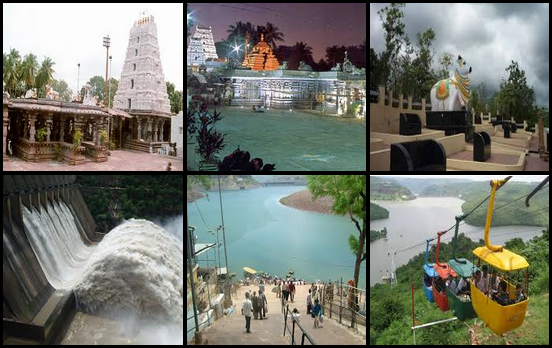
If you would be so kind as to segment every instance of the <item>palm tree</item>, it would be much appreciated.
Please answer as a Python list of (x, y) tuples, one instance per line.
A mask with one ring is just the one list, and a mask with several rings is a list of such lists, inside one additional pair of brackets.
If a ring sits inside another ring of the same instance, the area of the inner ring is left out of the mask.
[(20, 72), (20, 60), (21, 58), (19, 52), (15, 49), (11, 49), (9, 55), (3, 54), (3, 79), (7, 86), (9, 93), (13, 95), (17, 95), (17, 90), (16, 88), (19, 80)]
[(342, 63), (344, 60), (346, 48), (344, 46), (340, 46), (334, 45), (335, 46), (327, 47), (326, 50), (326, 56), (328, 59), (328, 61), (332, 67), (335, 67), (337, 63)]
[(300, 62), (303, 61), (307, 64), (312, 66), (314, 64), (314, 60), (312, 56), (312, 48), (305, 43), (301, 42), (298, 42), (293, 46), (291, 55), (289, 59), (289, 70), (296, 70), (299, 66)]
[(39, 90), (39, 94), (42, 95), (42, 93), (45, 89), (45, 84), (51, 84), (53, 77), (53, 73), (55, 72), (52, 67), (56, 64), (49, 57), (45, 57), (44, 61), (43, 61), (39, 71), (36, 78), (36, 85)]
[(249, 32), (254, 40), (257, 36), (257, 32), (256, 28), (252, 23), (248, 22), (244, 23), (241, 21), (237, 22), (236, 21), (236, 25), (230, 25), (230, 27), (227, 31), (229, 34), (228, 41), (232, 42), (237, 41), (244, 42), (246, 33)]
[(264, 40), (270, 45), (273, 50), (275, 50), (277, 46), (276, 41), (284, 41), (283, 36), (285, 35), (284, 34), (280, 32), (278, 27), (276, 27), (273, 23), (269, 22), (267, 22), (266, 26), (262, 27), (260, 25), (257, 29), (258, 32), (261, 32), (261, 27), (264, 34)]
[(35, 86), (35, 79), (39, 65), (36, 58), (35, 54), (29, 53), (31, 54), (26, 55), (21, 65), (20, 74), (20, 78), (25, 84), (27, 90)]

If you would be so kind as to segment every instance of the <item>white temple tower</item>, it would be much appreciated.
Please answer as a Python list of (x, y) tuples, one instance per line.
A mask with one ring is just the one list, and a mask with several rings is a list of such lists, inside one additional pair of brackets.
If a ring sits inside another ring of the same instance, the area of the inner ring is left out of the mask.
[(218, 55), (217, 55), (212, 32), (212, 28), (209, 26), (196, 26), (196, 32), (191, 36), (190, 44), (187, 51), (187, 65), (200, 65), (205, 63), (209, 59), (218, 59)]
[(156, 152), (170, 140), (171, 108), (161, 63), (156, 24), (153, 16), (142, 16), (130, 29), (129, 41), (125, 60), (114, 102), (114, 108), (122, 110), (133, 116), (132, 120), (113, 122), (111, 126), (111, 137), (117, 139), (122, 146), (133, 149), (146, 152)]
[(158, 43), (157, 28), (152, 15), (141, 19), (134, 23), (129, 36), (129, 41), (124, 64), (117, 92), (114, 101), (114, 108), (125, 110), (145, 110), (158, 111), (170, 113), (170, 104), (168, 96), (160, 58), (160, 51)]

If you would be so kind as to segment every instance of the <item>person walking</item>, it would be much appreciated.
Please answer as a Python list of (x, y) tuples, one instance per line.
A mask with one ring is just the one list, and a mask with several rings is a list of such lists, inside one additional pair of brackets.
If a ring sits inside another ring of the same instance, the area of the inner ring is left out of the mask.
[(314, 320), (314, 328), (319, 328), (320, 320), (319, 315), (320, 317), (321, 311), (321, 307), (318, 300), (315, 300), (315, 304), (311, 315), (313, 316)]
[(259, 311), (258, 300), (259, 299), (255, 292), (253, 292), (253, 295), (251, 299), (252, 300), (253, 312), (254, 319), (257, 320), (258, 318)]
[(266, 318), (267, 302), (266, 297), (262, 291), (260, 291), (258, 301), (259, 311), (259, 315), (261, 321), (264, 318)]
[(289, 289), (291, 300), (291, 302), (294, 302), (295, 287), (294, 282), (290, 282)]
[(309, 289), (309, 293), (307, 297), (307, 314), (310, 314), (312, 309), (312, 300), (311, 289)]
[(249, 292), (245, 294), (246, 299), (243, 301), (242, 306), (242, 315), (244, 315), (246, 320), (246, 333), (251, 333), (250, 329), (250, 325), (252, 312), (252, 302), (249, 298)]

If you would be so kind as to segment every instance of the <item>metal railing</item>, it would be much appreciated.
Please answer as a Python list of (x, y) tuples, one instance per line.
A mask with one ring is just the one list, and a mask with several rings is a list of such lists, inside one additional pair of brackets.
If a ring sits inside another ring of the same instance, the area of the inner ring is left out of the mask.
[[(287, 330), (291, 336), (291, 344), (294, 345), (296, 344), (295, 337), (295, 326), (297, 325), (301, 331), (301, 345), (305, 345), (305, 337), (312, 345), (316, 345), (316, 344), (312, 337), (304, 330), (300, 324), (293, 316), (292, 314), (291, 318), (292, 322), (292, 326), (291, 331), (288, 326), (287, 319), (289, 313), (289, 305), (286, 305), (284, 313), (284, 338)], [(282, 300), (282, 305), (283, 305), (283, 301)], [(283, 310), (283, 306), (282, 307)]]
[(350, 286), (342, 281), (336, 282), (323, 283), (319, 295), (321, 298), (321, 307), (329, 312), (329, 317), (335, 316), (341, 324), (346, 320), (352, 329), (357, 325), (366, 326), (366, 290)]

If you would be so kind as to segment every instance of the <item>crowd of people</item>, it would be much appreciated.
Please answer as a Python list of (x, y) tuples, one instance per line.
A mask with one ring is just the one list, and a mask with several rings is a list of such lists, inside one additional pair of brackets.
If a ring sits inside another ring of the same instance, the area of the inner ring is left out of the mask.
[[(242, 313), (245, 317), (246, 323), (246, 333), (251, 333), (251, 317), (255, 320), (261, 320), (266, 319), (266, 314), (268, 311), (268, 302), (266, 298), (266, 289), (265, 285), (274, 286), (272, 290), (277, 298), (280, 298), (283, 304), (295, 302), (297, 286), (306, 285), (306, 282), (302, 279), (289, 278), (285, 279), (264, 274), (247, 278), (243, 281), (243, 285), (249, 286), (254, 284), (258, 286), (258, 291), (251, 292), (250, 288), (245, 294), (245, 299), (242, 304)], [(323, 323), (323, 313), (320, 301), (320, 285), (311, 284), (306, 300), (307, 310), (306, 314), (311, 316), (314, 320), (313, 324), (314, 328), (320, 328), (320, 323)], [(288, 316), (290, 318), (298, 322), (301, 314), (297, 308), (294, 308)]]
[[(505, 306), (524, 301), (527, 297), (522, 288), (521, 284), (517, 284), (514, 298), (511, 300), (508, 290), (508, 284), (505, 280), (500, 278), (496, 269), (495, 269), (490, 273), (487, 265), (483, 265), (482, 270), (477, 270), (474, 274), (473, 282), (476, 287), (484, 294), (500, 305)], [(451, 292), (462, 300), (471, 301), (470, 282), (467, 277), (460, 277), (459, 281), (453, 278), (450, 274), (445, 286), (451, 290)], [(439, 280), (434, 283), (439, 289)]]

